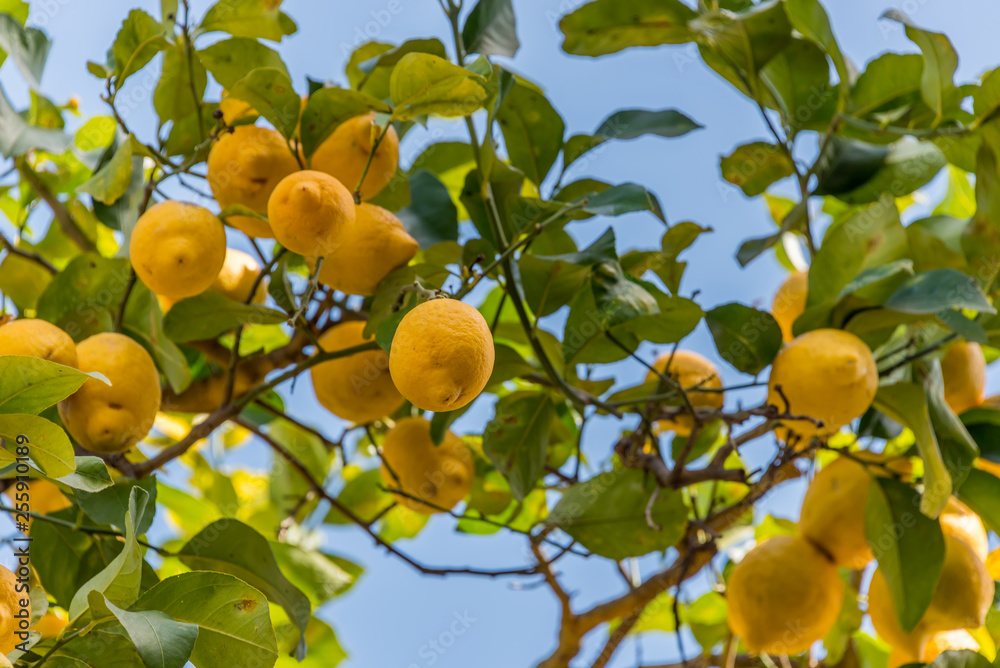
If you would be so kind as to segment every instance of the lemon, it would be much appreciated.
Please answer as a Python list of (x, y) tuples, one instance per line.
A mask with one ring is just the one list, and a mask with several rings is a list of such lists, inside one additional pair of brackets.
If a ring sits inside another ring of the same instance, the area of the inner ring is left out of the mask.
[(957, 650), (970, 650), (978, 652), (981, 648), (979, 643), (966, 629), (957, 629), (933, 634), (926, 641), (922, 650), (920, 661), (929, 664), (944, 651)]
[[(315, 366), (310, 371), (314, 390), (318, 400), (323, 406), (339, 417), (358, 424), (371, 422), (393, 413), (404, 403), (404, 399), (394, 385), (389, 373), (389, 355), (379, 348), (328, 361)], [(365, 321), (350, 321), (336, 325), (324, 333), (319, 340), (320, 346), (327, 352), (351, 348), (372, 340), (363, 336)]]
[(62, 614), (55, 611), (51, 609), (40, 617), (32, 627), (36, 631), (40, 633), (43, 639), (55, 638), (66, 626), (68, 622), (67, 618)]
[[(721, 390), (722, 384), (717, 369), (709, 360), (692, 351), (678, 350), (672, 354), (665, 354), (658, 358), (653, 365), (656, 370), (673, 379), (685, 390), (689, 401), (693, 407), (715, 409), (722, 408), (724, 397), (721, 391), (710, 392), (701, 390)], [(657, 427), (663, 430), (671, 430), (682, 436), (689, 435), (694, 422), (691, 415), (681, 414), (674, 418), (657, 421)], [(659, 377), (651, 371), (647, 374), (646, 382), (654, 380)]]
[(229, 96), (227, 90), (223, 88), (221, 98), (219, 104), (219, 109), (222, 113), (224, 122), (228, 125), (232, 125), (239, 120), (254, 118), (260, 115), (258, 111), (249, 103), (243, 100)]
[(381, 475), (387, 487), (401, 490), (409, 496), (397, 495), (397, 502), (410, 509), (427, 515), (451, 509), (470, 493), (474, 472), (474, 465), (471, 452), (462, 440), (449, 430), (440, 444), (435, 445), (431, 438), (429, 421), (415, 417), (401, 419), (386, 435), (382, 448), (383, 463)]
[(354, 222), (356, 217), (354, 201), (349, 191), (336, 179), (318, 171), (305, 170), (294, 173), (281, 180), (272, 193), (268, 203), (268, 217), (276, 239), (289, 250), (306, 256), (325, 256), (335, 251), (340, 245), (340, 235), (344, 227)]
[(833, 329), (821, 329), (808, 332), (796, 338), (778, 353), (773, 362), (769, 380), (768, 402), (785, 411), (785, 400), (778, 391), (779, 385), (788, 401), (788, 413), (812, 417), (823, 422), (822, 428), (807, 420), (784, 420), (783, 424), (789, 429), (778, 432), (780, 437), (788, 440), (789, 432), (802, 438), (806, 446), (813, 436), (823, 437), (834, 433), (867, 410), (874, 398), (878, 387), (878, 373), (872, 353), (863, 341), (851, 333)]
[(71, 337), (61, 329), (43, 320), (26, 318), (20, 318), (0, 326), (0, 356), (13, 355), (37, 357), (70, 367), (77, 367), (76, 347)]
[(354, 223), (345, 226), (340, 233), (340, 246), (325, 259), (320, 271), (319, 280), (323, 284), (346, 293), (369, 296), (375, 294), (379, 284), (389, 273), (409, 263), (418, 249), (418, 244), (407, 232), (398, 218), (386, 209), (366, 203), (357, 206)]
[(128, 337), (117, 333), (101, 333), (88, 338), (77, 345), (80, 371), (101, 373), (111, 382), (111, 386), (96, 378), (89, 378), (78, 391), (59, 404), (59, 412), (66, 429), (81, 446), (93, 452), (104, 453), (124, 452), (145, 437), (151, 428), (160, 405), (161, 393), (159, 377), (152, 359), (143, 347)]
[[(27, 482), (27, 492), (17, 491), (14, 484), (3, 493), (11, 500), (12, 504), (16, 503), (18, 495), (26, 494), (31, 512), (47, 515), (73, 506), (69, 500), (54, 483), (44, 479), (37, 479)], [(27, 522), (29, 531), (24, 532), (29, 533), (34, 518), (29, 517)]]
[[(321, 143), (311, 158), (310, 165), (312, 169), (324, 172), (336, 178), (352, 192), (356, 187), (371, 153), (373, 143), (381, 131), (375, 120), (375, 113), (371, 112), (348, 120), (338, 126), (330, 136)], [(390, 125), (386, 135), (378, 145), (361, 189), (362, 200), (370, 200), (387, 186), (396, 172), (399, 159), (399, 138), (394, 128)]]
[(493, 370), (495, 352), (492, 334), (484, 318), (474, 307), (454, 299), (433, 299), (417, 306), (405, 315), (400, 322), (393, 338), (390, 356), (390, 373), (396, 386), (404, 397), (419, 408), (431, 411), (450, 411), (466, 405), (475, 399), (485, 387)]
[(946, 532), (945, 536), (946, 552), (944, 566), (932, 601), (921, 623), (929, 631), (933, 632), (964, 628), (968, 629), (977, 628), (984, 623), (986, 614), (993, 602), (995, 583), (991, 578), (984, 562), (977, 555), (974, 549), (958, 538)]
[(790, 342), (795, 338), (792, 332), (794, 321), (805, 311), (808, 289), (808, 271), (796, 271), (791, 273), (779, 288), (775, 295), (772, 306), (772, 314), (779, 325), (785, 342)]
[(957, 342), (948, 347), (941, 361), (941, 367), (944, 384), (944, 399), (956, 414), (960, 414), (983, 403), (985, 394), (985, 357), (979, 344), (971, 342)]
[(0, 653), (9, 654), (21, 640), (14, 634), (19, 631), (19, 621), (17, 617), (21, 610), (22, 601), (27, 609), (27, 620), (31, 617), (29, 595), (27, 589), (22, 592), (16, 591), (18, 584), (15, 574), (0, 564)]
[(940, 514), (939, 518), (942, 529), (945, 533), (965, 542), (981, 560), (986, 561), (988, 554), (988, 535), (982, 520), (970, 509), (958, 499), (950, 497), (944, 511)]
[[(237, 249), (227, 248), (224, 264), (218, 275), (209, 288), (235, 301), (244, 302), (248, 299), (261, 269), (259, 263), (250, 255)], [(266, 277), (257, 287), (250, 302), (256, 304), (264, 303), (267, 294)]]
[[(274, 130), (250, 125), (243, 125), (224, 135), (213, 145), (207, 161), (207, 178), (213, 194), (222, 208), (237, 204), (245, 206), (259, 214), (266, 214), (269, 196), (281, 180), (299, 169), (298, 163), (281, 134)], [(226, 219), (228, 223), (252, 237), (273, 238), (273, 233), (268, 221), (248, 216), (233, 216)]]
[(910, 660), (902, 662), (907, 663), (919, 660), (921, 650), (924, 640), (924, 630), (920, 622), (912, 632), (905, 632), (900, 625), (892, 600), (888, 584), (880, 567), (873, 574), (868, 593), (868, 612), (875, 630), (882, 639)]
[(847, 457), (839, 457), (821, 470), (810, 484), (804, 497), (799, 522), (801, 534), (828, 554), (838, 566), (856, 569), (862, 568), (874, 557), (865, 539), (865, 511), (871, 478), (865, 466)]
[(770, 538), (757, 545), (734, 568), (727, 583), (728, 619), (729, 627), (743, 642), (751, 652), (789, 655), (801, 653), (827, 634), (837, 620), (843, 597), (843, 584), (833, 563), (808, 541), (800, 536), (782, 535)]
[(210, 286), (223, 266), (226, 252), (226, 238), (223, 224), (216, 216), (201, 206), (180, 201), (163, 201), (152, 206), (140, 217), (133, 230), (129, 247), (130, 258), (135, 272), (145, 285), (155, 293), (176, 300), (200, 294)]

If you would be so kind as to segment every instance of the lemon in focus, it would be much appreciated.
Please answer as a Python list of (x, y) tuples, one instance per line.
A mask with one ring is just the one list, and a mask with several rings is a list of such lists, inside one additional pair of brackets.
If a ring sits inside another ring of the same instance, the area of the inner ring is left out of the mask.
[(44, 320), (27, 318), (19, 318), (0, 326), (0, 356), (12, 355), (36, 357), (71, 367), (77, 367), (76, 347), (71, 337), (58, 327)]
[(349, 191), (337, 179), (318, 171), (306, 170), (293, 173), (278, 182), (268, 201), (268, 218), (276, 239), (288, 249), (305, 256), (324, 256), (334, 252), (341, 244), (340, 235), (344, 228), (356, 220), (355, 204)]
[(470, 493), (474, 472), (474, 464), (471, 452), (464, 442), (449, 430), (439, 445), (433, 443), (430, 432), (430, 422), (419, 417), (409, 417), (401, 420), (387, 433), (382, 447), (384, 463), (381, 469), (381, 475), (386, 486), (395, 489), (400, 489), (409, 496), (397, 495), (397, 502), (410, 509), (427, 515), (451, 509)]

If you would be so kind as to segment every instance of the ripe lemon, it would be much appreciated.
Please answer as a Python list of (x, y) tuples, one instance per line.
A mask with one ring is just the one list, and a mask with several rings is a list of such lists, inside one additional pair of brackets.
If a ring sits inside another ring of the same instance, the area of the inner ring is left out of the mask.
[(856, 569), (862, 568), (874, 557), (865, 539), (865, 511), (871, 478), (865, 466), (847, 457), (840, 457), (822, 469), (808, 487), (802, 505), (799, 524), (801, 534), (830, 555), (838, 566)]
[(784, 440), (788, 440), (789, 432), (801, 437), (805, 446), (815, 436), (826, 436), (834, 433), (867, 410), (875, 396), (878, 385), (878, 373), (872, 353), (863, 341), (851, 333), (833, 329), (821, 329), (808, 332), (798, 337), (779, 352), (773, 362), (769, 380), (768, 402), (785, 410), (785, 401), (776, 389), (781, 386), (791, 414), (808, 416), (822, 421), (824, 426), (818, 427), (809, 420), (787, 420), (782, 422), (789, 429), (777, 432)]
[(460, 408), (474, 400), (486, 386), (493, 369), (495, 352), (492, 334), (484, 318), (474, 307), (455, 299), (434, 299), (418, 305), (401, 319), (393, 339), (390, 356), (390, 370), (394, 383), (404, 397), (416, 406), (428, 411), (448, 411)]
[(836, 622), (842, 602), (843, 585), (835, 565), (806, 539), (799, 536), (782, 535), (770, 538), (759, 544), (736, 565), (727, 583), (728, 617), (729, 627), (743, 642), (751, 652), (790, 655), (804, 652), (817, 640), (823, 638)]
[(382, 448), (383, 464), (381, 468), (381, 475), (387, 487), (398, 489), (417, 499), (397, 495), (398, 502), (409, 509), (426, 514), (431, 514), (452, 508), (469, 494), (474, 476), (474, 464), (472, 455), (465, 443), (449, 430), (441, 443), (435, 446), (430, 436), (430, 422), (417, 417), (401, 419), (386, 435)]
[(243, 100), (228, 96), (226, 89), (222, 89), (222, 97), (219, 103), (219, 109), (222, 113), (224, 122), (228, 125), (232, 125), (239, 120), (260, 116), (259, 112), (249, 103)]
[[(323, 406), (339, 417), (358, 424), (371, 422), (393, 413), (404, 403), (404, 399), (394, 385), (389, 373), (389, 355), (380, 349), (363, 352), (321, 363), (310, 370), (314, 390), (318, 400)], [(374, 340), (363, 336), (365, 321), (350, 321), (336, 325), (321, 336), (319, 342), (324, 351), (344, 350)]]
[(418, 250), (418, 244), (407, 232), (399, 219), (386, 209), (367, 203), (363, 203), (356, 208), (355, 222), (344, 227), (340, 234), (341, 246), (325, 258), (318, 280), (323, 284), (346, 293), (369, 296), (375, 293), (380, 282), (392, 271), (408, 264)]
[(968, 629), (977, 628), (984, 623), (986, 614), (993, 602), (995, 583), (991, 578), (983, 560), (978, 557), (974, 549), (958, 538), (946, 533), (945, 538), (946, 549), (945, 562), (933, 599), (921, 622), (927, 630), (933, 632), (964, 628)]
[(791, 273), (779, 288), (775, 295), (772, 307), (772, 314), (779, 325), (785, 342), (790, 342), (795, 338), (792, 332), (794, 321), (805, 311), (808, 289), (808, 271), (796, 271)]
[[(266, 214), (268, 198), (281, 180), (299, 169), (298, 163), (281, 134), (274, 130), (250, 125), (236, 127), (234, 132), (225, 134), (213, 145), (207, 161), (207, 178), (213, 194), (222, 208), (236, 204), (243, 205), (260, 214)], [(268, 221), (248, 216), (234, 216), (227, 219), (228, 223), (252, 237), (273, 238), (273, 233)]]
[[(250, 255), (237, 249), (227, 248), (224, 264), (218, 275), (209, 288), (237, 302), (245, 302), (248, 298), (261, 269), (259, 263)], [(250, 303), (261, 304), (267, 298), (266, 277), (258, 286)]]
[(15, 574), (0, 564), (0, 653), (9, 654), (21, 640), (15, 634), (19, 630), (19, 621), (16, 617), (21, 609), (21, 602), (24, 602), (27, 608), (27, 619), (30, 620), (30, 601), (27, 589), (21, 593), (16, 591), (18, 584)]
[(356, 220), (355, 204), (349, 191), (337, 179), (318, 171), (305, 170), (294, 173), (281, 180), (275, 188), (268, 202), (268, 218), (276, 239), (289, 250), (306, 256), (325, 256), (335, 251), (340, 244), (340, 235), (344, 228)]
[(944, 651), (955, 650), (965, 650), (980, 651), (980, 643), (965, 629), (954, 630), (935, 633), (927, 639), (922, 650), (920, 661), (929, 664)]
[(58, 327), (40, 319), (20, 318), (0, 326), (0, 356), (15, 355), (36, 357), (67, 366), (77, 367), (76, 347), (71, 337)]
[(956, 342), (949, 347), (941, 360), (941, 367), (944, 384), (944, 396), (946, 402), (957, 415), (983, 403), (985, 394), (985, 357), (979, 344), (970, 342)]
[(140, 217), (133, 230), (129, 247), (131, 261), (136, 274), (152, 292), (176, 300), (196, 295), (207, 289), (223, 267), (226, 251), (226, 239), (224, 225), (216, 216), (201, 206), (179, 201), (163, 201), (152, 206)]
[(67, 618), (62, 613), (56, 612), (51, 608), (31, 627), (36, 631), (40, 633), (43, 639), (53, 638), (57, 636), (68, 623)]
[[(371, 112), (348, 120), (338, 126), (330, 136), (321, 143), (311, 158), (310, 164), (313, 169), (324, 172), (336, 178), (352, 192), (357, 186), (369, 157), (375, 139), (379, 136), (380, 128), (375, 121), (375, 113)], [(399, 139), (395, 129), (390, 125), (386, 135), (378, 145), (361, 189), (362, 199), (369, 200), (383, 190), (395, 174), (399, 159)]]
[(153, 424), (161, 399), (160, 379), (152, 359), (143, 347), (128, 337), (117, 333), (102, 333), (87, 338), (77, 346), (80, 371), (101, 373), (112, 383), (110, 387), (100, 380), (91, 378), (74, 394), (59, 404), (59, 412), (67, 431), (86, 449), (100, 453), (124, 452), (147, 435)]
[(888, 585), (880, 567), (873, 574), (868, 593), (868, 611), (873, 625), (878, 634), (882, 639), (909, 659), (906, 663), (918, 660), (923, 642), (924, 630), (920, 622), (913, 631), (906, 633), (899, 624)]
[(955, 497), (951, 497), (939, 518), (942, 529), (945, 533), (965, 542), (981, 560), (986, 561), (988, 554), (988, 535), (982, 520), (970, 509)]
[[(717, 369), (709, 360), (692, 351), (676, 350), (673, 355), (665, 354), (658, 358), (653, 365), (656, 370), (675, 380), (686, 393), (691, 405), (697, 408), (717, 409), (722, 407), (724, 398), (722, 391), (708, 392), (699, 390), (720, 390), (722, 385)], [(671, 430), (682, 436), (688, 436), (693, 425), (693, 417), (682, 413), (673, 419), (659, 420), (656, 425), (663, 430)], [(646, 382), (655, 380), (658, 376), (651, 371), (647, 374)]]

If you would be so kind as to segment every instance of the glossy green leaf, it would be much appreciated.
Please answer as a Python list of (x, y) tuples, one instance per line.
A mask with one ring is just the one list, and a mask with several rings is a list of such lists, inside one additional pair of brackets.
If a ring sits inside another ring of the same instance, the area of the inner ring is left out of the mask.
[(171, 308), (164, 318), (163, 326), (166, 336), (176, 342), (212, 339), (241, 325), (252, 324), (274, 324), (283, 322), (289, 318), (285, 313), (262, 306), (245, 304), (237, 302), (214, 291), (207, 291), (199, 295), (181, 300)]
[(488, 56), (495, 55), (513, 57), (520, 45), (516, 32), (515, 16), (511, 0), (478, 0), (466, 19), (462, 32), (463, 45), (467, 53), (477, 53)]
[(617, 216), (623, 214), (641, 211), (649, 211), (662, 221), (667, 222), (656, 196), (640, 185), (629, 183), (625, 183), (579, 199), (582, 210), (599, 215)]
[(786, 0), (783, 4), (791, 26), (806, 38), (821, 47), (831, 59), (839, 76), (842, 87), (846, 87), (851, 81), (851, 71), (834, 35), (829, 17), (825, 9), (819, 0)]
[(23, 413), (35, 415), (71, 395), (88, 380), (88, 375), (73, 368), (35, 357), (0, 355), (0, 414), (9, 413)]
[(234, 37), (229, 39), (219, 41), (197, 52), (197, 56), (203, 66), (219, 84), (226, 88), (230, 87), (255, 69), (262, 68), (271, 68), (281, 70), (287, 75), (287, 68), (277, 52), (254, 39), (242, 37)]
[(496, 119), (500, 126), (511, 163), (522, 171), (538, 186), (542, 183), (557, 158), (562, 147), (565, 125), (560, 115), (537, 88), (518, 82), (507, 93), (496, 114)]
[(64, 476), (59, 477), (58, 481), (74, 489), (89, 492), (97, 492), (114, 484), (107, 466), (101, 458), (94, 456), (77, 456), (75, 471)]
[(805, 39), (793, 38), (785, 48), (770, 59), (760, 72), (760, 79), (774, 98), (776, 105), (789, 125), (791, 137), (800, 130), (825, 131), (836, 112), (838, 95), (836, 90), (831, 87), (829, 64), (824, 52), (812, 42)]
[(912, 96), (920, 95), (923, 66), (922, 57), (918, 54), (906, 54), (886, 53), (871, 61), (857, 79), (851, 90), (850, 101), (855, 115), (862, 116), (908, 102)]
[[(137, 488), (148, 496), (151, 509), (155, 508), (157, 485), (155, 479), (150, 477), (137, 481), (125, 478), (120, 479), (112, 485), (95, 492), (77, 490), (76, 497), (78, 505), (97, 524), (109, 524), (123, 530), (128, 520), (129, 505), (133, 489)], [(143, 514), (135, 528), (137, 535), (145, 534), (152, 525), (155, 511), (152, 510)]]
[(656, 484), (655, 480), (636, 470), (626, 469), (615, 469), (570, 487), (553, 509), (547, 522), (562, 529), (591, 552), (610, 559), (620, 560), (670, 548), (683, 536), (687, 523), (688, 510), (681, 492), (661, 489), (651, 511), (653, 522), (660, 526), (659, 530), (647, 526), (645, 511)]
[[(168, 122), (176, 122), (192, 116), (196, 118), (204, 97), (208, 79), (206, 70), (200, 60), (180, 44), (165, 50), (161, 73), (153, 97), (153, 102), (161, 127)], [(206, 125), (206, 129), (212, 129), (212, 125)]]
[(75, 258), (53, 280), (39, 299), (37, 316), (58, 326), (78, 342), (93, 334), (112, 330), (119, 304), (128, 282), (130, 266), (126, 258), (108, 259), (94, 253), (86, 253)]
[(279, 10), (282, 1), (266, 0), (220, 0), (209, 8), (202, 20), (200, 26), (200, 32), (223, 31), (235, 37), (258, 38), (279, 41), (285, 36), (293, 34), (296, 30), (296, 25), (289, 17)]
[(908, 485), (893, 479), (876, 477), (871, 480), (865, 514), (865, 536), (869, 545), (878, 556), (880, 569), (889, 587), (892, 599), (901, 627), (907, 632), (912, 631), (923, 616), (932, 599), (944, 564), (945, 554), (945, 540), (939, 524), (936, 520), (916, 511), (920, 503), (919, 494)]
[(50, 477), (55, 478), (69, 474), (75, 470), (75, 463), (73, 447), (65, 431), (60, 427), (46, 419), (32, 414), (4, 413), (0, 415), (0, 437), (7, 442), (7, 448), (0, 448), (0, 462), (13, 463), (17, 461), (16, 444), (27, 445), (28, 455), (35, 464)]
[(791, 32), (792, 28), (782, 2), (768, 0), (740, 12), (711, 12), (700, 16), (689, 23), (689, 27), (697, 33), (701, 41), (714, 53), (720, 56), (727, 64), (752, 77), (785, 48), (792, 39)]
[(633, 46), (656, 46), (664, 44), (678, 44), (692, 41), (696, 35), (688, 28), (688, 22), (697, 16), (695, 12), (678, 0), (634, 0), (628, 3), (623, 3), (617, 0), (596, 0), (580, 7), (560, 20), (559, 27), (565, 37), (562, 47), (564, 51), (573, 55), (598, 56), (617, 52)]
[(615, 112), (603, 121), (593, 135), (575, 135), (566, 140), (564, 148), (564, 167), (567, 167), (587, 152), (610, 140), (630, 140), (649, 134), (667, 138), (678, 137), (703, 127), (685, 115), (673, 109), (656, 111), (635, 109)]
[(974, 277), (954, 269), (942, 268), (919, 273), (906, 280), (884, 303), (884, 307), (902, 312), (918, 314), (935, 313), (943, 309), (954, 308), (963, 308), (984, 313), (997, 313)]
[(176, 621), (161, 611), (143, 611), (133, 612), (119, 608), (106, 598), (102, 592), (92, 591), (89, 595), (89, 604), (97, 617), (114, 616), (122, 626), (132, 641), (146, 668), (183, 668), (187, 663), (193, 649), (199, 630), (197, 625), (189, 623)]
[(522, 392), (509, 395), (499, 400), (496, 405), (494, 418), (487, 426), (483, 436), (483, 451), (506, 478), (515, 497), (520, 500), (533, 490), (542, 475), (552, 422), (555, 416), (555, 407), (548, 396), (530, 392)]
[(107, 205), (113, 204), (125, 194), (132, 180), (132, 150), (130, 141), (123, 141), (116, 150), (110, 160), (105, 164), (87, 181), (77, 188), (78, 192), (87, 193), (97, 200)]
[(271, 67), (266, 67), (253, 70), (230, 87), (228, 91), (229, 96), (245, 101), (255, 109), (287, 138), (294, 137), (301, 109), (301, 99), (295, 91), (287, 74), (284, 70)]
[(393, 115), (397, 120), (408, 120), (425, 115), (436, 115), (449, 118), (467, 116), (480, 108), (487, 95), (481, 77), (438, 56), (425, 53), (412, 52), (403, 56), (393, 68), (389, 85), (391, 97), (395, 108)]
[(140, 281), (133, 288), (123, 317), (123, 331), (143, 345), (152, 356), (158, 367), (175, 393), (183, 392), (191, 383), (192, 373), (184, 353), (175, 342), (168, 338), (164, 330), (163, 317), (160, 306), (154, 294)]
[[(363, 571), (362, 567), (345, 559), (285, 543), (271, 541), (269, 545), (281, 570), (297, 588), (306, 594), (313, 606), (318, 606), (349, 591)], [(307, 626), (306, 637), (307, 643), (309, 631)]]
[(705, 320), (712, 334), (721, 357), (740, 371), (752, 375), (756, 375), (769, 365), (782, 346), (781, 328), (770, 313), (736, 303), (729, 303), (714, 308), (705, 314)]
[(458, 213), (447, 187), (428, 170), (418, 169), (410, 174), (408, 181), (411, 197), (411, 204), (395, 213), (407, 231), (418, 243), (421, 248), (426, 249), (444, 241), (458, 241)]

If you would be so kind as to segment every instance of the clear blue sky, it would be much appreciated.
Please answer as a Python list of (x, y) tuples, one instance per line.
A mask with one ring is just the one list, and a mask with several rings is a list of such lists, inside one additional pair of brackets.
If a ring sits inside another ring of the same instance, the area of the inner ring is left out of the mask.
[[(741, 270), (732, 257), (741, 240), (770, 233), (773, 228), (761, 201), (749, 201), (718, 177), (718, 159), (738, 145), (767, 136), (754, 106), (700, 63), (692, 46), (634, 50), (601, 59), (570, 57), (561, 52), (557, 18), (583, 3), (579, 0), (514, 0), (522, 48), (510, 67), (542, 85), (566, 120), (568, 134), (591, 131), (612, 111), (623, 108), (678, 108), (706, 127), (676, 141), (651, 138), (610, 146), (580, 174), (615, 182), (635, 181), (656, 192), (670, 221), (692, 220), (716, 230), (686, 254), (689, 266), (681, 291), (700, 291), (698, 301), (705, 307), (733, 300), (767, 307), (784, 271), (768, 256)], [(375, 550), (362, 532), (347, 528), (326, 531), (323, 549), (355, 560), (368, 570), (354, 589), (319, 613), (334, 626), (351, 657), (350, 668), (507, 667), (532, 665), (554, 645), (558, 611), (554, 598), (546, 588), (518, 588), (513, 581), (456, 577), (445, 580), (419, 576), (404, 564)], [(446, 23), (435, 0), (287, 0), (283, 8), (298, 22), (299, 32), (279, 45), (297, 87), (304, 92), (306, 76), (343, 82), (343, 65), (359, 34), (390, 42), (434, 35), (449, 43)], [(967, 0), (959, 5), (943, 0), (827, 0), (828, 9), (844, 52), (860, 66), (883, 51), (915, 51), (897, 25), (877, 20), (886, 8), (904, 9), (919, 25), (949, 34), (960, 53), (959, 80), (971, 80), (998, 63), (994, 28), (1000, 24), (1000, 4), (986, 0)], [(85, 59), (101, 61), (128, 9), (139, 5), (157, 17), (160, 3), (154, 0), (34, 0), (30, 23), (47, 31), (54, 41), (42, 91), (58, 102), (76, 94), (86, 115), (104, 114), (100, 84), (84, 70)], [(404, 542), (405, 549), (430, 564), (511, 567), (530, 562), (520, 537), (470, 537), (455, 533), (451, 519), (436, 516), (416, 540)], [(578, 608), (622, 593), (622, 581), (607, 561), (564, 559), (560, 566)], [(663, 228), (650, 216), (632, 215), (615, 221), (619, 251), (657, 244)], [(291, 405), (295, 414), (338, 435), (339, 422), (317, 407), (308, 383), (299, 383)], [(589, 428), (585, 446), (591, 461), (604, 461), (622, 424), (604, 418)], [(140, 74), (129, 84), (138, 103), (126, 116), (140, 134), (152, 131), (151, 93)], [(648, 664), (676, 660), (676, 643), (664, 634), (646, 634), (641, 650)], [(443, 654), (428, 653), (425, 644), (449, 631), (456, 614), (476, 620)], [(794, 483), (768, 500), (768, 508), (778, 516), (795, 517), (802, 485)], [(728, 385), (741, 377), (718, 359), (706, 330), (702, 326), (685, 344), (716, 360)], [(10, 64), (0, 72), (0, 80), (14, 102), (23, 103), (27, 92)], [(620, 382), (636, 382), (644, 373), (637, 363), (621, 363), (614, 368)], [(597, 220), (575, 228), (581, 241), (590, 241), (605, 229), (609, 221)], [(488, 406), (480, 406), (455, 428), (474, 431), (490, 413)], [(464, 136), (454, 124), (432, 123), (429, 131), (435, 140)], [(577, 665), (589, 665), (604, 637), (600, 630), (592, 635)], [(636, 666), (636, 644), (627, 642), (612, 666)], [(404, 163), (429, 136), (416, 131), (403, 142)], [(749, 448), (751, 459), (764, 459), (772, 452), (773, 443), (762, 442)], [(655, 570), (658, 558), (640, 560), (644, 577)], [(192, 2), (199, 16), (210, 3)], [(746, 405), (760, 399), (752, 393), (741, 397)], [(252, 451), (239, 456), (260, 460)], [(642, 348), (648, 360), (656, 351)]]

